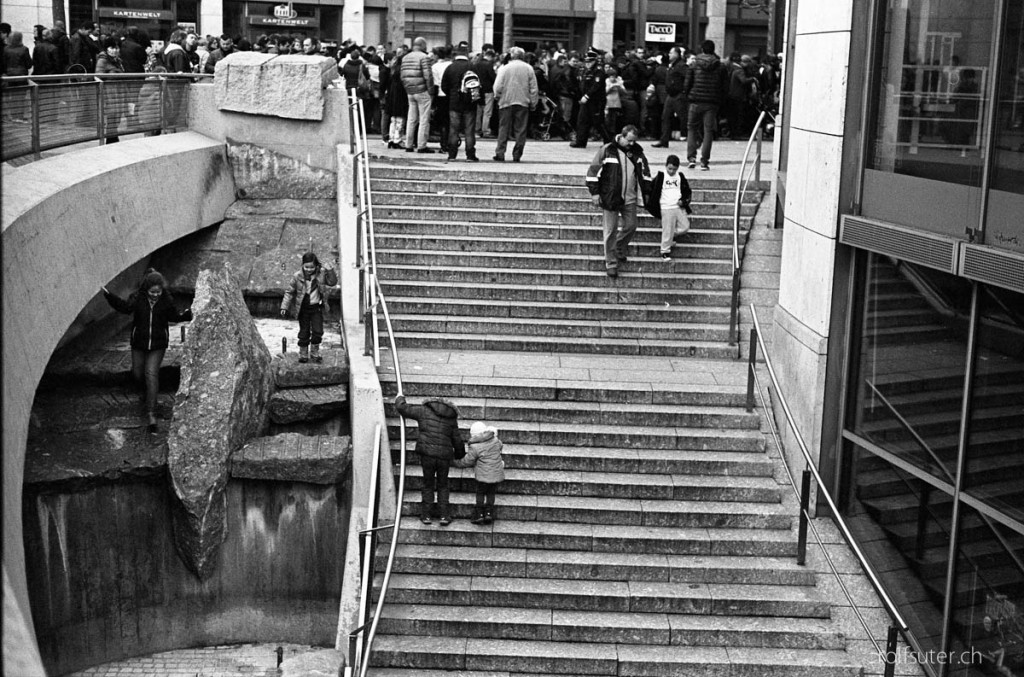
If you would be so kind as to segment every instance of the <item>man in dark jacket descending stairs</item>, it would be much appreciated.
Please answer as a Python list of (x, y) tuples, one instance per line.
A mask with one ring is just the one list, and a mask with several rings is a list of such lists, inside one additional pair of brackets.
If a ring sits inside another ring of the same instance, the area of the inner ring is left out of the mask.
[(458, 430), (459, 411), (454, 404), (441, 398), (429, 399), (421, 405), (409, 405), (403, 395), (398, 395), (395, 400), (395, 407), (399, 414), (418, 421), (418, 435), (415, 450), (420, 456), (423, 473), (423, 483), (421, 491), (421, 521), (425, 524), (430, 524), (434, 503), (435, 483), (437, 498), (436, 516), (440, 517), (440, 526), (447, 526), (452, 521), (449, 505), (449, 486), (448, 479), (451, 460), (465, 456), (465, 446)]

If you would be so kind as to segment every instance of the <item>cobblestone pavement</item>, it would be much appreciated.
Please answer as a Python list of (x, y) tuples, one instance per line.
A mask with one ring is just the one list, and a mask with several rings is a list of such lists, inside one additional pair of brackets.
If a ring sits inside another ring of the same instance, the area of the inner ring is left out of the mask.
[(218, 646), (170, 651), (103, 664), (72, 674), (66, 677), (125, 677), (129, 676), (150, 677), (275, 677), (279, 675), (276, 650), (279, 645), (284, 649), (283, 659), (287, 659), (318, 649), (307, 645), (287, 644), (245, 644), (243, 645)]

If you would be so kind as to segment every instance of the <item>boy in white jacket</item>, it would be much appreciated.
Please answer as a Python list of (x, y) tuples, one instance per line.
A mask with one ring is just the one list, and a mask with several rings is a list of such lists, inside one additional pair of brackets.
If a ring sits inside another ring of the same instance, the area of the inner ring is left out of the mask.
[(504, 463), (501, 452), (503, 445), (497, 435), (496, 429), (478, 421), (470, 427), (470, 438), (466, 446), (466, 454), (463, 458), (453, 460), (453, 464), (461, 468), (475, 467), (476, 491), (476, 507), (471, 522), (475, 524), (491, 524), (494, 520), (494, 504), (496, 489), (505, 478), (504, 471)]

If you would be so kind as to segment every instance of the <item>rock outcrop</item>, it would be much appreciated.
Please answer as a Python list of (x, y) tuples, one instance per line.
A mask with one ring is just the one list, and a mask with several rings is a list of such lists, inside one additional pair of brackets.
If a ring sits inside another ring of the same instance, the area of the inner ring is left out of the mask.
[(303, 120), (322, 120), (324, 113), (323, 89), (338, 76), (337, 65), (333, 58), (296, 55), (278, 55), (249, 52), (236, 52), (218, 62), (215, 69), (215, 101), (220, 110)]
[(252, 440), (234, 453), (231, 460), (231, 477), (242, 479), (302, 482), (316, 484), (335, 484), (345, 476), (351, 466), (352, 454), (351, 438), (347, 436), (309, 436), (296, 433), (285, 433)]
[(257, 331), (240, 291), (226, 266), (218, 271), (203, 270), (199, 275), (192, 309), (194, 317), (183, 348), (181, 378), (168, 439), (168, 470), (175, 499), (172, 520), (175, 543), (184, 562), (202, 580), (211, 573), (219, 546), (225, 538), (225, 489), (229, 474), (229, 462), (231, 453), (261, 433), (265, 425), (267, 402), (274, 384), (270, 353)]

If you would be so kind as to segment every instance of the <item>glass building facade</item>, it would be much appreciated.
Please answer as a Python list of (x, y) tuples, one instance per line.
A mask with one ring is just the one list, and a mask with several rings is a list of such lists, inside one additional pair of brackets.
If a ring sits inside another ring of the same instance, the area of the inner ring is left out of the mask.
[[(935, 677), (997, 675), (1024, 677), (1024, 0), (874, 0), (865, 43), (862, 160), (859, 173), (858, 217), (875, 239), (839, 236), (851, 249), (849, 309), (842, 345), (845, 355), (837, 484), (842, 506), (859, 542), (908, 621), (915, 647), (931, 658), (921, 663)], [(971, 266), (980, 252), (992, 264), (982, 272)]]

